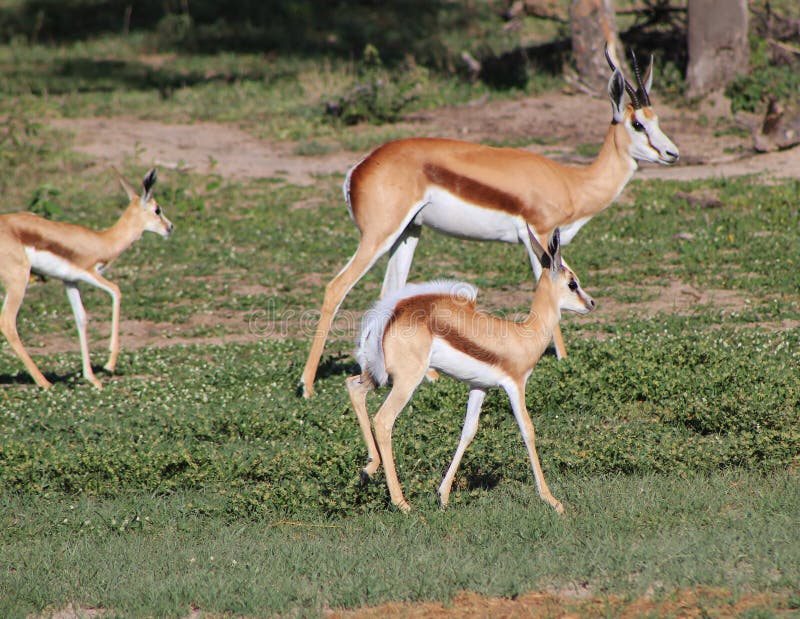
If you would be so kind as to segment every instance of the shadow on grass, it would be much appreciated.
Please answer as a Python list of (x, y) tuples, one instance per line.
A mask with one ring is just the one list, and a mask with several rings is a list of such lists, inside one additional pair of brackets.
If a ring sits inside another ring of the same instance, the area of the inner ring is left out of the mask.
[(444, 24), (461, 23), (477, 14), (485, 15), (487, 9), (438, 0), (394, 0), (378, 3), (373, 0), (230, 0), (224, 3), (202, 0), (183, 3), (158, 0), (111, 0), (104, 2), (93, 0), (21, 0), (0, 9), (0, 38), (22, 37), (33, 42), (55, 44), (129, 32), (146, 32), (157, 50), (169, 49), (187, 52), (214, 53), (222, 51), (275, 51), (306, 55), (333, 54), (346, 58), (361, 51), (368, 42), (376, 45), (385, 58), (402, 59), (405, 54), (432, 47), (429, 53), (442, 47), (437, 35)]
[(153, 66), (148, 63), (87, 57), (80, 57), (54, 62), (45, 67), (37, 66), (33, 67), (23, 66), (9, 69), (5, 75), (11, 88), (18, 83), (28, 92), (37, 95), (49, 94), (54, 95), (79, 92), (84, 93), (101, 93), (121, 90), (158, 91), (162, 99), (169, 98), (175, 90), (203, 84), (230, 84), (239, 81), (255, 81), (280, 78), (282, 74), (258, 70), (238, 70), (207, 72), (175, 69), (169, 66)]
[[(54, 385), (59, 384), (63, 384), (72, 387), (82, 385), (89, 385), (90, 383), (84, 379), (81, 370), (74, 372), (63, 373), (47, 372), (42, 372), (46, 379)], [(37, 386), (32, 377), (25, 371), (20, 370), (14, 374), (0, 374), (0, 386)], [(92, 370), (96, 376), (108, 379), (123, 377), (126, 372), (117, 370), (111, 372), (102, 366), (92, 365)]]
[[(0, 386), (38, 386), (28, 372), (20, 371), (14, 374), (0, 374)], [(58, 374), (50, 372), (42, 372), (47, 380), (54, 384), (68, 383), (74, 375), (74, 373), (64, 374)]]
[[(318, 367), (314, 383), (330, 377), (337, 376), (341, 378), (342, 385), (344, 388), (344, 382), (347, 377), (354, 375), (359, 374), (361, 370), (358, 364), (354, 362), (351, 354), (341, 353), (325, 357)], [(303, 394), (302, 383), (299, 383), (296, 389), (296, 395), (301, 398)]]

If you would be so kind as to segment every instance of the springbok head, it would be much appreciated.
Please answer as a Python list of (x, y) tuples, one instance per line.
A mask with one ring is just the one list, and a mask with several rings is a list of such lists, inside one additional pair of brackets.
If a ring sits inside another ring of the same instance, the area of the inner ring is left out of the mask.
[[(679, 159), (679, 151), (676, 145), (660, 130), (658, 118), (651, 105), (650, 94), (653, 77), (653, 59), (652, 55), (643, 76), (635, 53), (631, 49), (631, 60), (637, 87), (633, 87), (613, 61), (606, 44), (605, 53), (606, 59), (613, 72), (608, 85), (608, 93), (612, 103), (613, 123), (623, 127), (629, 137), (630, 143), (628, 153), (634, 160), (654, 162), (666, 165), (674, 163)], [(630, 101), (627, 105), (623, 104), (626, 92)]]
[(532, 248), (542, 267), (542, 280), (548, 275), (555, 287), (558, 300), (559, 309), (584, 314), (588, 313), (594, 309), (596, 305), (595, 300), (581, 288), (577, 275), (562, 261), (559, 229), (557, 228), (552, 232), (547, 251), (543, 248), (528, 225), (528, 232)]
[(128, 209), (133, 213), (142, 230), (154, 232), (165, 238), (169, 236), (174, 229), (174, 225), (165, 216), (160, 206), (153, 196), (153, 189), (157, 179), (157, 173), (154, 167), (145, 176), (142, 183), (143, 190), (141, 194), (115, 169), (120, 182), (130, 201)]

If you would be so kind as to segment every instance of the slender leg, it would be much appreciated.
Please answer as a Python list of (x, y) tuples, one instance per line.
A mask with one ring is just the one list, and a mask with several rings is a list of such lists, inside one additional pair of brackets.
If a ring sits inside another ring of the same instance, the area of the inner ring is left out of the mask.
[(503, 385), (509, 397), (512, 408), (523, 438), (530, 460), (538, 493), (541, 498), (553, 507), (556, 512), (560, 514), (564, 511), (562, 504), (552, 495), (544, 479), (535, 445), (535, 431), (526, 407), (524, 396), (524, 384)]
[(102, 389), (102, 384), (95, 376), (92, 370), (86, 332), (87, 319), (85, 310), (81, 300), (80, 292), (75, 283), (65, 282), (66, 291), (73, 313), (75, 319), (79, 337), (83, 369), (83, 376), (97, 388)]
[(473, 387), (469, 393), (466, 415), (459, 443), (451, 463), (438, 489), (440, 507), (446, 507), (449, 501), (449, 497), (454, 477), (464, 453), (476, 435), (481, 408), (486, 394), (484, 389)]
[(375, 441), (370, 422), (366, 405), (367, 394), (374, 389), (374, 383), (369, 377), (362, 374), (349, 377), (346, 382), (352, 405), (356, 414), (366, 444), (368, 455), (367, 465), (361, 471), (362, 481), (366, 481), (375, 473), (381, 462), (380, 456)]
[(404, 499), (395, 466), (392, 449), (392, 430), (397, 417), (406, 405), (424, 376), (426, 368), (422, 367), (415, 375), (404, 379), (398, 376), (392, 376), (395, 381), (391, 391), (373, 419), (374, 434), (383, 464), (392, 503), (402, 511), (406, 512), (410, 511), (410, 506)]
[(117, 285), (98, 274), (94, 274), (87, 282), (107, 292), (112, 297), (112, 320), (109, 349), (110, 352), (108, 361), (104, 367), (107, 371), (113, 373), (115, 369), (118, 357), (120, 347), (119, 340), (119, 331), (121, 300), (121, 292)]
[(24, 297), (30, 273), (29, 267), (16, 272), (14, 277), (6, 276), (2, 280), (6, 288), (6, 296), (0, 314), (0, 329), (17, 355), (23, 362), (27, 370), (39, 387), (48, 388), (52, 385), (40, 371), (26, 350), (19, 337), (16, 324), (18, 312)]
[[(411, 224), (395, 243), (392, 248), (382, 287), (381, 298), (401, 289), (405, 286), (413, 259), (414, 253), (420, 237), (421, 226)], [(426, 373), (426, 378), (433, 383), (438, 379), (439, 375), (435, 369), (429, 368)]]
[(406, 283), (413, 259), (414, 253), (420, 237), (421, 226), (411, 224), (394, 244), (391, 251), (382, 287), (381, 297), (401, 289)]
[(304, 397), (308, 398), (312, 396), (314, 391), (313, 384), (326, 339), (332, 324), (336, 311), (349, 291), (371, 267), (378, 258), (384, 253), (379, 244), (365, 243), (363, 239), (353, 257), (326, 287), (323, 303), (317, 328), (314, 334), (310, 350), (301, 379)]

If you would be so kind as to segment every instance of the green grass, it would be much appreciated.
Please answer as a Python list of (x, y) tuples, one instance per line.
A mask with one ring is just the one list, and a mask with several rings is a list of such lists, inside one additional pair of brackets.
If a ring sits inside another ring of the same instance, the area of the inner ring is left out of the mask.
[[(314, 400), (298, 398), (296, 388), (325, 284), (346, 262), (359, 240), (340, 197), (342, 175), (317, 178), (314, 187), (294, 187), (276, 178), (241, 181), (162, 170), (155, 194), (177, 229), (168, 241), (146, 234), (109, 271), (123, 291), (122, 318), (155, 326), (165, 337), (189, 337), (191, 345), (123, 347), (117, 373), (99, 393), (81, 379), (77, 340), (69, 306), (59, 282), (32, 283), (19, 319), (20, 333), (55, 388), (38, 391), (6, 345), (0, 346), (0, 616), (48, 614), (72, 604), (126, 616), (185, 616), (193, 607), (212, 614), (305, 616), (388, 601), (451, 600), (461, 589), (505, 597), (585, 583), (593, 599), (613, 610), (614, 599), (667, 598), (686, 588), (719, 587), (731, 598), (764, 591), (768, 600), (750, 614), (767, 616), (798, 608), (800, 464), (800, 274), (798, 181), (762, 184), (758, 178), (632, 183), (620, 204), (593, 220), (564, 253), (600, 306), (590, 317), (563, 320), (570, 358), (544, 357), (529, 381), (527, 394), (546, 478), (568, 513), (559, 519), (537, 497), (519, 433), (501, 392), (488, 395), (477, 438), (463, 460), (447, 512), (435, 507), (435, 490), (456, 446), (466, 399), (465, 387), (447, 378), (422, 386), (394, 432), (400, 482), (415, 511), (407, 517), (390, 508), (382, 474), (362, 487), (357, 475), (367, 456), (342, 381), (356, 369), (351, 353), (360, 314), (378, 295), (385, 258), (351, 291), (326, 350)], [(361, 151), (411, 131), (389, 125), (351, 132), (324, 117), (323, 103), (354, 79), (356, 68), (348, 61), (248, 54), (138, 58), (146, 42), (133, 36), (74, 42), (59, 49), (16, 42), (1, 48), (0, 186), (4, 212), (31, 209), (50, 217), (97, 227), (110, 225), (124, 206), (124, 196), (108, 173), (86, 172), (93, 162), (70, 151), (68, 137), (36, 119), (118, 113), (175, 123), (203, 120), (235, 123), (264, 138), (296, 141), (296, 152), (312, 155), (340, 148)], [(534, 284), (521, 247), (462, 242), (425, 231), (417, 251), (412, 280), (457, 276), (480, 286), (479, 305), (508, 316), (526, 311)], [(672, 281), (732, 295), (736, 303), (646, 314), (641, 307)], [(433, 71), (418, 108), (499, 95)], [(94, 362), (104, 363), (110, 308), (106, 294), (86, 291)], [(41, 355), (32, 346), (57, 336), (73, 343), (71, 352)], [(679, 196), (692, 191), (714, 194), (723, 206), (702, 210)], [(133, 181), (146, 170), (131, 158), (122, 170)], [(239, 344), (206, 344), (199, 338), (231, 335)], [(369, 400), (372, 411), (386, 391)]]
[[(651, 182), (630, 187), (631, 207), (615, 207), (589, 225), (612, 263), (579, 237), (566, 254), (592, 295), (632, 303), (633, 312), (599, 325), (592, 319), (564, 322), (571, 356), (563, 362), (545, 356), (529, 381), (528, 402), (534, 417), (545, 475), (569, 514), (558, 520), (537, 498), (521, 441), (502, 393), (489, 394), (479, 433), (457, 475), (450, 511), (438, 512), (434, 493), (456, 445), (466, 396), (463, 386), (447, 378), (423, 387), (397, 424), (395, 446), (402, 485), (416, 512), (408, 519), (390, 509), (382, 475), (365, 488), (357, 480), (366, 455), (342, 382), (355, 368), (349, 355), (359, 312), (376, 296), (382, 263), (358, 285), (343, 307), (344, 321), (329, 348), (314, 400), (298, 399), (295, 389), (321, 294), (319, 282), (338, 270), (355, 246), (355, 232), (343, 212), (337, 177), (306, 189), (265, 182), (237, 184), (164, 174), (158, 196), (180, 232), (168, 242), (146, 237), (115, 266), (111, 276), (124, 287), (124, 317), (178, 324), (190, 313), (232, 311), (242, 316), (241, 334), (252, 328), (251, 344), (124, 350), (117, 375), (100, 394), (80, 379), (78, 351), (38, 359), (57, 384), (47, 393), (33, 388), (14, 356), (0, 356), (3, 397), (0, 484), (4, 505), (2, 595), (11, 615), (76, 603), (136, 615), (180, 615), (193, 605), (210, 612), (315, 614), (328, 607), (353, 607), (390, 600), (449, 599), (462, 588), (507, 597), (529, 590), (588, 582), (594, 595), (633, 598), (649, 589), (664, 597), (683, 587), (720, 586), (732, 592), (773, 591), (776, 605), (798, 580), (797, 521), (800, 386), (798, 330), (763, 329), (761, 323), (798, 320), (795, 182), (758, 187), (749, 179), (685, 184), (679, 188), (717, 192), (725, 207), (703, 212), (674, 197), (678, 184)], [(532, 285), (520, 248), (466, 243), (426, 233), (412, 275), (418, 279), (437, 276), (436, 256), (448, 255), (450, 268), (482, 286), (481, 302), (513, 312), (525, 309), (503, 304), (503, 291)], [(661, 282), (665, 274), (696, 286), (739, 291), (752, 302), (733, 311), (700, 306), (689, 315), (660, 314), (654, 321), (634, 314), (638, 281)], [(54, 282), (32, 287), (23, 310), (24, 334), (74, 333), (67, 303)], [(101, 213), (87, 210), (91, 188), (68, 184), (49, 198), (67, 220), (83, 213), (101, 224)], [(244, 282), (276, 292), (240, 297), (229, 290)], [(97, 322), (107, 322), (107, 300), (89, 294)], [(290, 211), (285, 206), (322, 195), (317, 207)], [(672, 237), (685, 229), (696, 234), (692, 242)], [(187, 191), (204, 187), (202, 200)], [(268, 256), (268, 268), (251, 268)]]
[(668, 597), (675, 586), (690, 588), (700, 584), (732, 588), (731, 600), (754, 589), (783, 591), (795, 588), (799, 576), (796, 514), (800, 508), (797, 476), (779, 472), (768, 476), (734, 471), (710, 476), (567, 476), (553, 485), (578, 505), (565, 518), (557, 518), (541, 504), (529, 485), (507, 484), (470, 504), (443, 512), (425, 504), (411, 516), (380, 510), (343, 519), (294, 520), (279, 513), (264, 519), (242, 519), (225, 515), (226, 496), (205, 491), (176, 493), (168, 496), (118, 492), (113, 500), (82, 496), (63, 501), (37, 497), (35, 510), (26, 495), (6, 494), (2, 500), (4, 551), (0, 560), (3, 616), (18, 616), (73, 600), (87, 606), (109, 608), (126, 616), (185, 616), (193, 606), (205, 612), (252, 616), (276, 614), (315, 615), (329, 608), (351, 608), (393, 600), (447, 599), (464, 589), (510, 598), (533, 589), (586, 582), (594, 596), (623, 589), (633, 598), (650, 590), (656, 599)]

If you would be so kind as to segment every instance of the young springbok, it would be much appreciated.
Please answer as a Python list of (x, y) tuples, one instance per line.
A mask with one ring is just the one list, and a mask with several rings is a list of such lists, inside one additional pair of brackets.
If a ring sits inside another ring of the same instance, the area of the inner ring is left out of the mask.
[(164, 215), (152, 192), (156, 179), (156, 170), (152, 169), (143, 179), (143, 191), (140, 195), (119, 173), (119, 180), (130, 201), (126, 209), (117, 222), (106, 230), (96, 231), (74, 224), (52, 221), (29, 212), (0, 215), (0, 281), (7, 292), (0, 314), (0, 329), (37, 384), (45, 389), (52, 385), (40, 371), (24, 347), (17, 331), (17, 316), (27, 288), (31, 272), (63, 281), (78, 329), (83, 367), (83, 376), (99, 389), (103, 387), (92, 371), (86, 333), (86, 314), (77, 284), (85, 283), (102, 289), (112, 297), (112, 322), (110, 342), (110, 355), (104, 369), (114, 372), (119, 352), (119, 328), (121, 293), (117, 285), (106, 279), (102, 274), (111, 263), (146, 231), (156, 232), (166, 239), (175, 227)]
[[(605, 51), (612, 73), (608, 86), (613, 116), (600, 152), (590, 165), (582, 167), (564, 165), (538, 154), (515, 148), (498, 148), (451, 139), (409, 138), (382, 144), (347, 173), (343, 189), (349, 212), (362, 237), (353, 257), (327, 285), (318, 322), (301, 379), (304, 396), (312, 396), (315, 376), (334, 317), (346, 294), (386, 251), (390, 255), (381, 293), (382, 298), (404, 287), (423, 226), (458, 238), (521, 243), (526, 247), (534, 274), (540, 277), (539, 263), (531, 249), (526, 231), (529, 225), (540, 239), (548, 239), (556, 227), (560, 227), (562, 243), (566, 245), (582, 226), (614, 201), (637, 169), (637, 160), (670, 164), (679, 160), (678, 148), (662, 131), (649, 97), (653, 75), (652, 57), (643, 77), (632, 55), (637, 87), (632, 87)], [(558, 326), (553, 332), (559, 358), (567, 355)], [(631, 103), (624, 103), (626, 91)]]
[[(559, 229), (553, 232), (547, 253), (529, 229), (529, 242), (545, 274), (540, 278), (528, 317), (522, 322), (507, 321), (476, 310), (475, 303), (477, 290), (462, 282), (443, 281), (409, 286), (384, 298), (365, 316), (356, 355), (363, 373), (348, 378), (346, 384), (368, 450), (368, 464), (362, 471), (362, 478), (368, 479), (383, 462), (392, 503), (404, 512), (411, 508), (402, 495), (392, 453), (392, 431), (396, 418), (411, 398), (429, 368), (438, 370), (468, 384), (470, 389), (465, 420), (457, 449), (438, 491), (441, 506), (447, 505), (453, 480), (463, 454), (476, 434), (480, 411), (487, 389), (500, 386), (506, 391), (528, 452), (539, 496), (559, 513), (564, 512), (561, 503), (553, 497), (543, 477), (535, 446), (535, 432), (525, 404), (525, 385), (530, 374), (550, 341), (563, 309), (584, 314), (594, 309), (595, 301), (581, 289), (577, 277), (561, 260)], [(391, 391), (373, 419), (374, 435), (366, 407), (366, 395), (378, 385), (385, 385), (391, 379)]]

